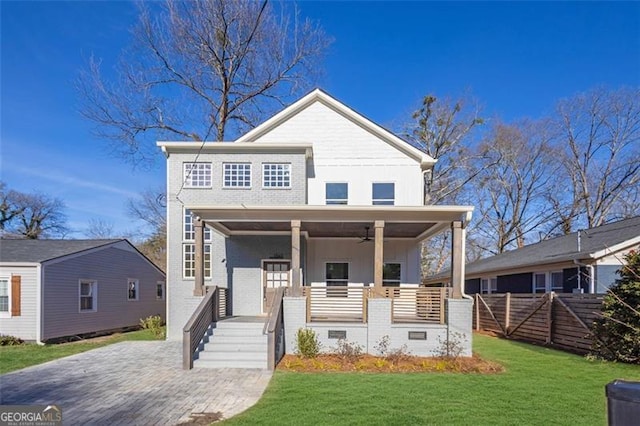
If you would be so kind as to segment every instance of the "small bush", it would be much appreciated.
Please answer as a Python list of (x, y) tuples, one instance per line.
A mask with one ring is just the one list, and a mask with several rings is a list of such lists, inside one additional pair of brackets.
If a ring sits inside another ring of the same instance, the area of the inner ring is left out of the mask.
[(339, 339), (336, 347), (335, 354), (347, 361), (354, 362), (358, 360), (362, 356), (363, 352), (363, 347), (355, 343), (350, 342), (345, 339)]
[(0, 335), (0, 346), (12, 346), (23, 345), (25, 341), (15, 336), (7, 335)]
[(296, 339), (296, 354), (300, 355), (305, 358), (315, 358), (320, 353), (321, 345), (319, 341), (315, 332), (311, 329), (305, 329), (301, 328), (297, 330)]
[(461, 356), (464, 351), (464, 347), (463, 345), (466, 341), (465, 337), (462, 333), (454, 332), (449, 335), (448, 339), (442, 340), (439, 336), (438, 340), (439, 344), (435, 351), (435, 356), (440, 357), (453, 358), (457, 358)]
[(374, 346), (374, 348), (380, 357), (386, 358), (388, 361), (397, 363), (397, 362), (409, 359), (412, 356), (406, 344), (403, 345), (399, 348), (394, 349), (390, 348), (390, 339), (388, 335), (384, 335)]
[(154, 315), (140, 320), (140, 324), (141, 328), (150, 330), (155, 337), (160, 339), (165, 337), (165, 329), (164, 324), (162, 318), (158, 315)]

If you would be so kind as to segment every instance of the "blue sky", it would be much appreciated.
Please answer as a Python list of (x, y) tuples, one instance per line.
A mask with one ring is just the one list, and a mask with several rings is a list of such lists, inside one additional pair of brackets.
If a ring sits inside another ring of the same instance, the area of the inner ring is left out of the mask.
[[(541, 116), (551, 111), (556, 100), (598, 86), (640, 85), (640, 3), (634, 2), (512, 2), (302, 2), (298, 5), (302, 14), (318, 21), (335, 40), (325, 59), (325, 73), (318, 85), (337, 98), (378, 123), (394, 129), (406, 122), (424, 95), (456, 96), (470, 91), (483, 105), (486, 117), (499, 116), (506, 120)], [(78, 114), (78, 99), (72, 83), (91, 54), (103, 59), (104, 66), (111, 66), (129, 39), (129, 29), (136, 20), (136, 10), (131, 2), (4, 2), (0, 3), (1, 27), (0, 102), (0, 178), (11, 188), (25, 192), (40, 191), (64, 200), (72, 237), (81, 239), (90, 219), (99, 219), (113, 224), (117, 233), (134, 232), (141, 226), (126, 216), (126, 201), (145, 189), (164, 185), (164, 165), (161, 156), (152, 170), (134, 170), (130, 165), (110, 154), (107, 143), (91, 135), (91, 125)]]

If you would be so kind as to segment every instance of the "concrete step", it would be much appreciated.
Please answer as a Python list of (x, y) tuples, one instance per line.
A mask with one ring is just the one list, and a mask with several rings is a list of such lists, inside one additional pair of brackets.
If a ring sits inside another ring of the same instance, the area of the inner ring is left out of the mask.
[(260, 322), (245, 322), (229, 320), (221, 320), (216, 323), (216, 328), (231, 329), (258, 329), (262, 330), (264, 326), (264, 321)]
[(215, 338), (230, 337), (230, 338), (237, 337), (243, 337), (252, 338), (266, 336), (266, 335), (262, 333), (262, 330), (252, 330), (246, 329), (248, 330), (234, 329), (214, 329), (211, 335)]
[(213, 360), (205, 359), (201, 360), (199, 359), (194, 361), (194, 368), (208, 368), (212, 369), (231, 368), (263, 369), (268, 369), (267, 361), (254, 361), (226, 360)]
[(265, 343), (259, 343), (229, 342), (222, 340), (215, 340), (206, 345), (204, 350), (210, 352), (259, 352), (266, 351), (267, 347)]
[(199, 353), (198, 359), (205, 360), (218, 360), (241, 361), (267, 361), (267, 351), (251, 352), (230, 352), (208, 351), (206, 350)]
[(266, 344), (268, 337), (262, 334), (258, 335), (247, 335), (225, 334), (215, 334), (209, 336), (208, 341), (210, 343), (216, 341), (222, 341), (230, 343), (236, 343), (259, 344)]

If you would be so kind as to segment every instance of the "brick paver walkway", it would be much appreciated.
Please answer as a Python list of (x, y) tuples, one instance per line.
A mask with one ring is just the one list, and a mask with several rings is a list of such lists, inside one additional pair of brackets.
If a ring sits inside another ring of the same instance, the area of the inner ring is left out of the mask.
[(180, 342), (132, 341), (119, 343), (0, 376), (0, 405), (57, 405), (62, 411), (64, 424), (152, 425), (174, 425), (188, 420), (192, 413), (221, 413), (225, 419), (243, 411), (258, 401), (272, 376), (268, 370), (228, 369), (195, 369), (187, 371), (181, 369)]

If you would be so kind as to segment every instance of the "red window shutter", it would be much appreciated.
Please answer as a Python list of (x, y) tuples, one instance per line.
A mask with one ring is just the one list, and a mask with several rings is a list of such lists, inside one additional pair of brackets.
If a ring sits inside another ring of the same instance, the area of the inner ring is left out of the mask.
[(21, 276), (17, 275), (12, 275), (11, 280), (11, 316), (21, 316)]

